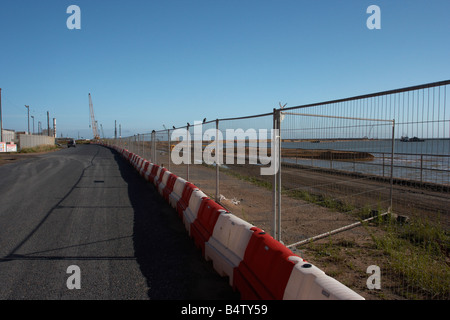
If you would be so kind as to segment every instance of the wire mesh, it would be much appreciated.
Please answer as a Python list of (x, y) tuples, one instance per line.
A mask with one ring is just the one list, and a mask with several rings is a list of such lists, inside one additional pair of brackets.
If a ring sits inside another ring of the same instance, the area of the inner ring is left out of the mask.
[[(327, 108), (323, 114), (288, 112), (282, 113), (284, 117), (281, 128), (282, 144), (281, 155), (282, 207), (281, 211), (283, 228), (281, 237), (289, 244), (350, 224), (376, 211), (382, 214), (389, 211), (391, 206), (391, 190), (390, 169), (393, 158), (393, 121), (352, 117), (333, 116), (334, 108)], [(374, 162), (381, 161), (374, 156), (374, 152), (384, 153), (387, 164), (388, 178), (383, 181), (374, 174), (373, 167)], [(311, 228), (303, 223), (312, 220), (316, 227)], [(339, 211), (340, 215), (329, 211)]]
[(218, 126), (224, 140), (223, 164), (220, 166), (219, 189), (220, 202), (236, 215), (273, 235), (274, 231), (273, 220), (274, 216), (273, 207), (273, 176), (261, 175), (261, 168), (268, 166), (271, 143), (270, 136), (273, 125), (273, 114), (251, 117), (250, 118), (221, 120)]

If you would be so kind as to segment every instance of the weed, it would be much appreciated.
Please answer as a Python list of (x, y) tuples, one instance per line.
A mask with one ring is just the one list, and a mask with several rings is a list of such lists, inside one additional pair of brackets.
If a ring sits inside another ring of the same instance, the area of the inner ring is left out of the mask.
[(392, 277), (399, 277), (405, 284), (401, 294), (410, 299), (425, 296), (435, 298), (448, 298), (450, 294), (450, 268), (446, 261), (446, 255), (439, 243), (445, 243), (448, 250), (449, 235), (443, 230), (435, 226), (431, 226), (422, 221), (416, 221), (413, 223), (401, 226), (390, 224), (385, 226), (386, 233), (382, 236), (372, 236), (378, 248), (383, 250), (389, 257), (388, 262), (386, 267), (389, 268)]

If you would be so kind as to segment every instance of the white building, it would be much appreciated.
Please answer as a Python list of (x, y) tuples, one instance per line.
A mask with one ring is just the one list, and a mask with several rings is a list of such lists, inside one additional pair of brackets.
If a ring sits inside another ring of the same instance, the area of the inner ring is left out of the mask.
[(2, 142), (10, 143), (11, 142), (16, 142), (15, 131), (13, 130), (6, 129), (2, 129)]

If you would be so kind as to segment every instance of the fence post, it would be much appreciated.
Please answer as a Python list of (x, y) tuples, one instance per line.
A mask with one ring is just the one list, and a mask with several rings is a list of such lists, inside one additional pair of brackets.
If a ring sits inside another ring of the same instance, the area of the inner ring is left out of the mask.
[(330, 169), (334, 168), (333, 167), (333, 153), (334, 152), (330, 151)]
[(356, 167), (356, 154), (353, 154), (353, 172), (357, 171), (356, 170), (355, 165)]
[(276, 152), (271, 155), (272, 161), (275, 161), (275, 168), (276, 172), (274, 173), (273, 188), (273, 238), (281, 242), (281, 130), (280, 132), (281, 125), (280, 110), (274, 109), (273, 118), (273, 123), (274, 131), (272, 137), (272, 142), (275, 148), (270, 148)]
[(216, 142), (215, 146), (216, 150), (215, 149), (216, 159), (216, 183), (215, 198), (217, 202), (220, 202), (219, 185), (219, 166), (221, 162), (219, 159), (220, 159), (221, 155), (219, 149), (219, 121), (220, 120), (216, 119), (216, 139), (215, 137)]
[(145, 152), (145, 134), (146, 133), (142, 134), (142, 158), (146, 159)]
[(188, 154), (187, 169), (187, 181), (190, 181), (189, 172), (189, 166), (191, 159), (191, 142), (189, 128), (189, 123), (187, 126), (187, 149)]
[(420, 159), (421, 159), (420, 162), (420, 183), (424, 182), (423, 181), (423, 154), (421, 154)]
[(278, 223), (277, 240), (281, 242), (281, 191), (282, 187), (281, 174), (281, 158), (282, 150), (281, 146), (282, 142), (281, 131), (281, 110), (277, 110), (277, 123), (278, 133), (277, 140), (278, 160), (277, 177), (278, 181), (277, 185), (278, 189)]
[(393, 175), (394, 159), (394, 155), (395, 127), (395, 120), (396, 119), (392, 120), (392, 132), (391, 151), (391, 161), (390, 180), (390, 205), (389, 212), (392, 212), (393, 200)]
[(168, 169), (170, 172), (171, 164), (171, 144), (170, 129), (167, 129), (168, 135)]
[(140, 143), (139, 143), (141, 140), (141, 136), (139, 133), (137, 136), (137, 148), (138, 152), (137, 152), (141, 157), (143, 156), (140, 152)]
[[(276, 239), (277, 221), (277, 176), (274, 172), (273, 179), (273, 215), (272, 232), (272, 236), (275, 240)], [(276, 110), (274, 107), (273, 112), (273, 129), (271, 140), (271, 144), (277, 145), (276, 144), (276, 133), (277, 125), (276, 114)], [(276, 157), (276, 151), (275, 154), (271, 154), (271, 161), (275, 161)], [(271, 150), (275, 150), (277, 148), (271, 148)]]
[(151, 136), (151, 144), (152, 148), (151, 157), (152, 157), (151, 162), (157, 165), (156, 158), (156, 143), (155, 134), (155, 130), (153, 130)]

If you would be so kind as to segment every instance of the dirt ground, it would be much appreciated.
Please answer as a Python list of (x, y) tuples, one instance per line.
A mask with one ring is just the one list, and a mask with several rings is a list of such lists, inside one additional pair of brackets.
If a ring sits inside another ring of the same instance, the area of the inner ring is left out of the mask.
[(42, 152), (22, 153), (13, 152), (5, 153), (0, 153), (0, 166), (5, 164), (17, 162), (23, 160), (30, 159), (38, 156), (44, 154), (57, 151), (59, 149), (53, 149), (53, 150)]
[(12, 163), (23, 160), (32, 158), (37, 156), (39, 154), (33, 153), (34, 154), (28, 153), (30, 154), (14, 153), (0, 153), (0, 166), (5, 164)]

